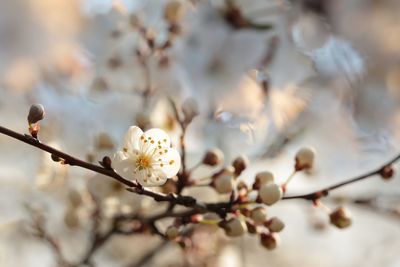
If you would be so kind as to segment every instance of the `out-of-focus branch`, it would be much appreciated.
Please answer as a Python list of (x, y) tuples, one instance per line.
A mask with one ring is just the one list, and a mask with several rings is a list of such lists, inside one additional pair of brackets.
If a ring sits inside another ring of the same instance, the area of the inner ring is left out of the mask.
[(400, 154), (399, 154), (384, 164), (380, 167), (374, 170), (344, 181), (327, 187), (311, 193), (301, 195), (289, 196), (283, 197), (283, 199), (303, 199), (313, 201), (320, 199), (320, 198), (328, 196), (328, 194), (332, 191), (350, 184), (372, 177), (376, 175), (382, 175), (391, 165), (399, 160), (400, 160)]
[(58, 242), (45, 230), (44, 225), (44, 218), (39, 215), (39, 217), (34, 220), (33, 226), (36, 231), (36, 236), (41, 239), (45, 241), (52, 249), (55, 255), (57, 263), (59, 267), (72, 267), (72, 265), (67, 262), (62, 253)]

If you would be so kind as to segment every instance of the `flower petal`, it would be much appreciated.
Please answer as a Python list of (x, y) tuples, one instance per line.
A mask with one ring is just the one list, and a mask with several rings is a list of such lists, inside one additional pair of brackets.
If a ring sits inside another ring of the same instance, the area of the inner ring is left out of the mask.
[(128, 130), (124, 137), (123, 147), (124, 151), (125, 152), (129, 151), (138, 150), (139, 148), (139, 142), (140, 138), (143, 134), (143, 132), (139, 127), (135, 126), (131, 126)]
[(162, 155), (160, 155), (156, 158), (156, 162), (160, 162), (154, 167), (160, 170), (167, 178), (171, 178), (177, 174), (181, 166), (181, 162), (180, 155), (177, 150), (176, 150), (172, 148), (169, 148), (164, 151)]
[(132, 180), (135, 167), (135, 164), (132, 158), (126, 158), (124, 153), (120, 151), (120, 152), (115, 153), (112, 162), (112, 166), (116, 171), (119, 174), (125, 178), (130, 179)]
[(157, 128), (154, 128), (149, 130), (144, 133), (144, 138), (139, 141), (142, 143), (142, 147), (147, 147), (147, 145), (151, 145), (165, 147), (169, 148), (171, 146), (171, 142), (169, 137), (167, 133), (166, 132), (162, 130)]

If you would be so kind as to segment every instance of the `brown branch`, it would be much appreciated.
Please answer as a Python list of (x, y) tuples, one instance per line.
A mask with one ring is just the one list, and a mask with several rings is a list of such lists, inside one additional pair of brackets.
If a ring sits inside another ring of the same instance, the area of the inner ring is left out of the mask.
[(59, 267), (72, 267), (72, 265), (67, 262), (62, 253), (58, 242), (45, 230), (44, 225), (44, 219), (41, 215), (37, 215), (37, 217), (34, 222), (33, 226), (36, 230), (37, 231), (36, 236), (41, 239), (45, 241), (52, 249), (55, 255), (57, 263)]
[(366, 173), (347, 180), (327, 187), (311, 193), (299, 195), (283, 197), (283, 199), (289, 200), (290, 199), (303, 199), (307, 200), (314, 201), (323, 197), (326, 197), (332, 191), (347, 185), (366, 179), (372, 177), (376, 175), (380, 175), (384, 169), (384, 168), (389, 166), (396, 162), (400, 159), (400, 154), (398, 154), (398, 155), (380, 167), (372, 171)]
[(218, 211), (218, 207), (219, 206), (199, 203), (192, 197), (173, 194), (168, 194), (168, 195), (152, 191), (143, 187), (139, 184), (126, 179), (121, 176), (112, 169), (110, 169), (81, 160), (45, 144), (36, 139), (31, 136), (21, 134), (1, 126), (0, 127), (0, 133), (8, 136), (47, 152), (56, 157), (63, 159), (65, 164), (73, 166), (78, 166), (106, 176), (110, 177), (127, 186), (129, 191), (142, 195), (148, 196), (159, 202), (164, 201), (176, 205), (180, 205), (193, 208), (200, 210)]

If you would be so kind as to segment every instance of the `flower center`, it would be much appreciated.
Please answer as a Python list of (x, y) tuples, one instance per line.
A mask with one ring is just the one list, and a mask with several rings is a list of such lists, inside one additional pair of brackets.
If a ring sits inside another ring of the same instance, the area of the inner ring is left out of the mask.
[(140, 170), (146, 169), (151, 167), (152, 158), (147, 155), (143, 155), (143, 154), (137, 157), (136, 163)]

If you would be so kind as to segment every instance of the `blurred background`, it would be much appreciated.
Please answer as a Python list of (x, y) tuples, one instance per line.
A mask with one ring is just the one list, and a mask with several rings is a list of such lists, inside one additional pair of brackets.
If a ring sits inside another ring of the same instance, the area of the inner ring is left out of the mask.
[[(226, 165), (241, 153), (249, 157), (250, 165), (239, 178), (251, 186), (256, 172), (268, 170), (274, 173), (278, 182), (283, 182), (292, 172), (295, 152), (302, 146), (311, 146), (317, 150), (316, 163), (311, 172), (297, 175), (288, 188), (288, 194), (306, 193), (379, 167), (400, 151), (400, 27), (398, 21), (400, 2), (396, 0), (214, 0), (1, 0), (0, 17), (0, 125), (22, 133), (28, 133), (26, 118), (31, 103), (43, 103), (47, 116), (41, 124), (41, 140), (73, 155), (94, 162), (120, 149), (123, 135), (130, 125), (137, 125), (144, 129), (160, 127), (172, 135), (173, 145), (178, 146), (180, 132), (169, 99), (181, 106), (187, 98), (195, 100), (199, 113), (188, 128), (186, 139), (188, 166), (195, 165), (208, 149), (216, 147), (224, 151)], [(371, 266), (400, 267), (400, 187), (399, 176), (389, 182), (373, 178), (335, 191), (325, 204), (333, 208), (343, 202), (353, 214), (353, 225), (344, 231), (331, 227), (325, 213), (303, 200), (283, 201), (268, 210), (268, 214), (278, 215), (286, 225), (279, 248), (268, 252), (251, 236), (228, 240), (219, 229), (203, 228), (194, 236), (192, 249), (183, 250), (173, 243), (159, 247), (159, 237), (146, 235), (116, 236), (94, 254), (94, 266), (135, 266), (144, 254), (157, 248), (153, 256), (142, 266), (287, 266), (334, 267)], [(108, 218), (127, 210), (156, 210), (158, 206), (150, 200), (127, 193), (109, 193), (110, 184), (99, 182), (93, 173), (53, 162), (48, 154), (4, 136), (0, 136), (0, 267), (58, 266), (52, 248), (32, 233), (32, 214), (40, 213), (44, 218), (47, 231), (58, 241), (63, 255), (71, 262), (78, 262), (89, 244), (93, 204), (88, 195), (99, 195), (103, 217)], [(209, 187), (185, 192), (207, 201), (225, 199)], [(195, 171), (196, 178), (209, 175), (214, 169), (200, 167)]]

